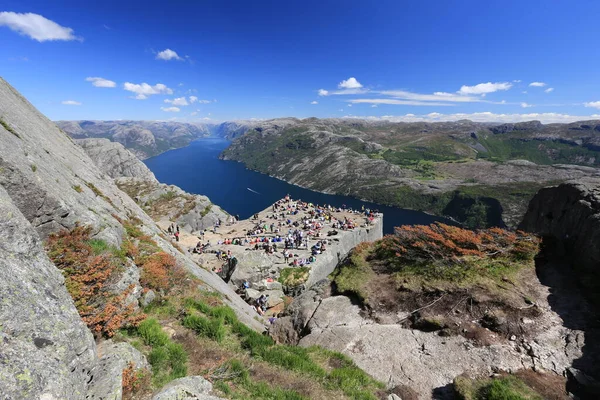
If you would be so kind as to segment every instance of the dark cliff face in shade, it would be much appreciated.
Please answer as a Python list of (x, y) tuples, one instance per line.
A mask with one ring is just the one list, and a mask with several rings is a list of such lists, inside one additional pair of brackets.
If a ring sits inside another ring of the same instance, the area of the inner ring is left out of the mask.
[(600, 286), (600, 178), (588, 178), (575, 181), (570, 181), (554, 187), (545, 188), (539, 191), (531, 201), (526, 214), (518, 229), (533, 232), (548, 238), (557, 246), (556, 250), (572, 261), (572, 265), (582, 284), (589, 289), (588, 294), (594, 297), (595, 302), (600, 303), (600, 293), (595, 292)]

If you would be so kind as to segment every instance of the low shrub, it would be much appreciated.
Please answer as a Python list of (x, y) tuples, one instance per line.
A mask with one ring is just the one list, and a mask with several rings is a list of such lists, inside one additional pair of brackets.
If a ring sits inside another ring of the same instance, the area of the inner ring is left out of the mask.
[(128, 326), (135, 326), (146, 317), (135, 310), (134, 305), (127, 305), (125, 301), (134, 288), (131, 284), (125, 291), (119, 294), (115, 294), (109, 291), (109, 285), (121, 265), (118, 259), (109, 254), (98, 251), (104, 246), (100, 241), (92, 242), (95, 246), (90, 245), (91, 227), (76, 226), (75, 228), (50, 235), (46, 244), (48, 256), (61, 271), (65, 277), (65, 284), (71, 296), (82, 319), (94, 333), (110, 337), (114, 335), (118, 329)]

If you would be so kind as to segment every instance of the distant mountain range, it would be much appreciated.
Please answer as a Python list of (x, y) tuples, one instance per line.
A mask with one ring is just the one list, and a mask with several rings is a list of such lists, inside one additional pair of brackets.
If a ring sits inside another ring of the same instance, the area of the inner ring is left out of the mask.
[(399, 123), (353, 119), (281, 118), (263, 121), (235, 121), (215, 124), (144, 121), (59, 121), (58, 125), (73, 138), (106, 138), (121, 143), (142, 159), (156, 155), (173, 148), (183, 147), (199, 137), (216, 136), (232, 140), (232, 145), (222, 154), (223, 158), (242, 162), (249, 168), (313, 190), (348, 195), (380, 203), (415, 209), (452, 217), (473, 227), (503, 224), (514, 227), (524, 213), (527, 202), (540, 187), (570, 179), (600, 174), (600, 120), (584, 121), (567, 124), (543, 124), (538, 121), (515, 123), (481, 123), (472, 121)]
[(185, 147), (193, 140), (211, 135), (231, 139), (238, 137), (258, 123), (250, 121), (234, 122), (228, 122), (217, 124), (146, 121), (121, 120), (117, 121), (101, 121), (84, 120), (80, 121), (57, 121), (56, 124), (64, 131), (75, 139), (98, 138), (106, 138), (122, 144), (136, 155), (139, 159), (145, 159), (175, 148)]

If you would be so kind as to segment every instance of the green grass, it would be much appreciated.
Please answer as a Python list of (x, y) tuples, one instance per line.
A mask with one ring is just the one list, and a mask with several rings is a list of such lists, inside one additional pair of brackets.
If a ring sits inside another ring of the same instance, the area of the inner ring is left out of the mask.
[(21, 138), (19, 134), (5, 121), (1, 118), (0, 119), (0, 125), (2, 126), (9, 132), (15, 136), (20, 139)]
[[(232, 309), (226, 306), (211, 306), (202, 301), (187, 298), (184, 303), (189, 314), (182, 319), (182, 325), (193, 330), (200, 336), (209, 338), (222, 345), (227, 342), (230, 346), (233, 340), (238, 343), (242, 354), (248, 354), (252, 359), (270, 364), (298, 374), (322, 385), (329, 390), (341, 390), (351, 398), (370, 400), (376, 400), (374, 392), (384, 386), (374, 380), (361, 370), (346, 356), (317, 347), (306, 348), (276, 344), (270, 337), (255, 331), (239, 321)], [(297, 392), (274, 387), (263, 382), (254, 382), (250, 380), (248, 369), (243, 362), (233, 359), (226, 366), (231, 374), (237, 376), (232, 380), (240, 387), (231, 393), (231, 388), (223, 383), (215, 387), (235, 398), (301, 399), (302, 397)], [(328, 373), (319, 360), (326, 362), (330, 359), (336, 359), (341, 366)]]
[(351, 254), (348, 262), (335, 270), (332, 276), (336, 286), (336, 290), (341, 293), (346, 293), (355, 295), (364, 302), (368, 300), (368, 293), (363, 289), (363, 285), (370, 280), (374, 273), (366, 260), (366, 256), (355, 249)]
[(514, 376), (508, 375), (497, 378), (478, 380), (472, 380), (462, 376), (457, 377), (454, 382), (454, 386), (459, 399), (466, 400), (542, 400), (543, 397), (530, 388), (521, 380)]
[(145, 345), (151, 347), (148, 357), (148, 361), (152, 366), (152, 380), (155, 387), (160, 388), (170, 381), (187, 375), (187, 355), (183, 348), (180, 344), (173, 342), (163, 330), (157, 320), (149, 318), (143, 321), (137, 328), (137, 333), (142, 339)]
[(294, 268), (285, 268), (280, 271), (280, 276), (278, 280), (281, 284), (285, 286), (292, 287), (298, 286), (302, 284), (307, 280), (309, 276), (310, 268), (306, 267), (298, 267)]
[(494, 135), (486, 137), (480, 137), (479, 142), (488, 150), (487, 154), (483, 153), (479, 154), (479, 158), (487, 158), (493, 161), (504, 161), (518, 159), (524, 159), (539, 164), (548, 165), (561, 163), (597, 166), (600, 165), (600, 157), (598, 157), (598, 152), (583, 147), (555, 141), (524, 140), (517, 135), (513, 137), (501, 137)]
[(79, 185), (75, 185), (71, 187), (78, 193), (82, 193), (83, 191), (82, 187)]
[(232, 399), (258, 399), (281, 400), (309, 400), (296, 391), (272, 386), (264, 382), (255, 382), (250, 378), (250, 374), (248, 370), (241, 361), (232, 358), (225, 366), (232, 377), (231, 379), (241, 390), (236, 393), (232, 393), (231, 389), (223, 382), (215, 384), (215, 388), (219, 389), (226, 394), (232, 395)]
[(94, 254), (98, 255), (110, 250), (111, 248), (104, 240), (100, 239), (92, 239), (87, 242), (87, 244), (91, 247)]
[(146, 319), (138, 326), (137, 331), (138, 333), (144, 341), (146, 345), (153, 346), (164, 346), (170, 341), (168, 335), (163, 331), (161, 326), (156, 319)]
[(210, 204), (204, 208), (201, 212), (201, 217), (205, 217), (210, 212), (212, 208), (212, 204)]
[(178, 196), (176, 195), (175, 191), (168, 191), (165, 193), (160, 195), (160, 199), (166, 201), (174, 199), (174, 198)]
[(35, 173), (37, 170), (37, 166), (34, 164), (33, 164), (30, 166), (32, 171)]
[(209, 319), (194, 315), (189, 315), (184, 318), (182, 322), (184, 326), (195, 331), (198, 335), (207, 337), (219, 343), (222, 342), (226, 334), (225, 328), (223, 324), (223, 320), (217, 318)]

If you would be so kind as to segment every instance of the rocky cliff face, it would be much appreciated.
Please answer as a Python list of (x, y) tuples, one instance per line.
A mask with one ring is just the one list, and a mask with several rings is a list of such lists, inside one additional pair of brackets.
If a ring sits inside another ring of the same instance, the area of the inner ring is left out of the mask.
[[(242, 322), (260, 331), (262, 325), (253, 318), (255, 314), (218, 276), (200, 267), (187, 256), (174, 248), (147, 214), (107, 176), (112, 170), (103, 171), (97, 167), (83, 149), (40, 113), (5, 81), (0, 79), (0, 275), (0, 291), (2, 299), (0, 310), (3, 361), (0, 365), (0, 392), (5, 399), (120, 399), (121, 370), (110, 366), (117, 358), (99, 358), (92, 336), (79, 318), (73, 302), (66, 292), (61, 274), (45, 255), (41, 242), (53, 233), (80, 225), (91, 226), (93, 238), (103, 240), (109, 245), (119, 247), (125, 232), (122, 221), (134, 218), (139, 221), (141, 231), (155, 242), (161, 250), (173, 256), (182, 267), (202, 281), (207, 288), (223, 294), (224, 301), (234, 309)], [(125, 162), (115, 169), (121, 173), (138, 174), (140, 170)]]
[[(564, 320), (566, 325), (585, 331), (586, 338), (582, 356), (573, 363), (573, 368), (569, 370), (569, 375), (580, 398), (598, 398), (600, 394), (600, 329), (598, 325), (598, 313), (600, 303), (600, 179), (588, 178), (569, 182), (540, 190), (531, 201), (519, 229), (536, 233), (543, 237), (544, 242), (543, 251), (538, 261), (539, 276), (551, 287), (553, 294), (550, 299), (555, 303), (560, 299), (567, 300), (571, 304), (565, 305), (555, 304), (554, 307)], [(561, 275), (558, 279), (551, 271), (560, 270)], [(582, 302), (572, 301), (582, 295), (586, 300)]]
[(129, 177), (137, 178), (146, 181), (157, 182), (153, 173), (137, 158), (121, 144), (117, 142), (112, 142), (107, 139), (80, 139), (75, 142), (85, 150), (85, 151), (98, 167), (103, 172), (112, 178)]
[(65, 287), (62, 275), (47, 257), (38, 233), (15, 205), (6, 191), (0, 186), (0, 294), (2, 298), (0, 305), (0, 314), (2, 350), (2, 361), (0, 365), (0, 397), (4, 399), (55, 399), (84, 398), (87, 392), (87, 385), (97, 364), (96, 348), (92, 335), (81, 320)]
[(571, 258), (579, 271), (587, 277), (600, 277), (600, 178), (588, 178), (575, 181), (570, 181), (555, 187), (544, 188), (538, 192), (529, 204), (528, 210), (518, 229), (537, 233), (543, 236), (551, 236), (564, 247), (564, 252)]
[(183, 229), (193, 233), (211, 227), (220, 220), (225, 221), (229, 215), (218, 206), (212, 203), (208, 197), (200, 195), (192, 195), (173, 185), (163, 184), (157, 181), (154, 175), (145, 165), (120, 143), (112, 142), (107, 139), (82, 139), (75, 142), (83, 148), (92, 160), (103, 173), (114, 179), (118, 187), (124, 191), (149, 215), (157, 221), (173, 221)]

